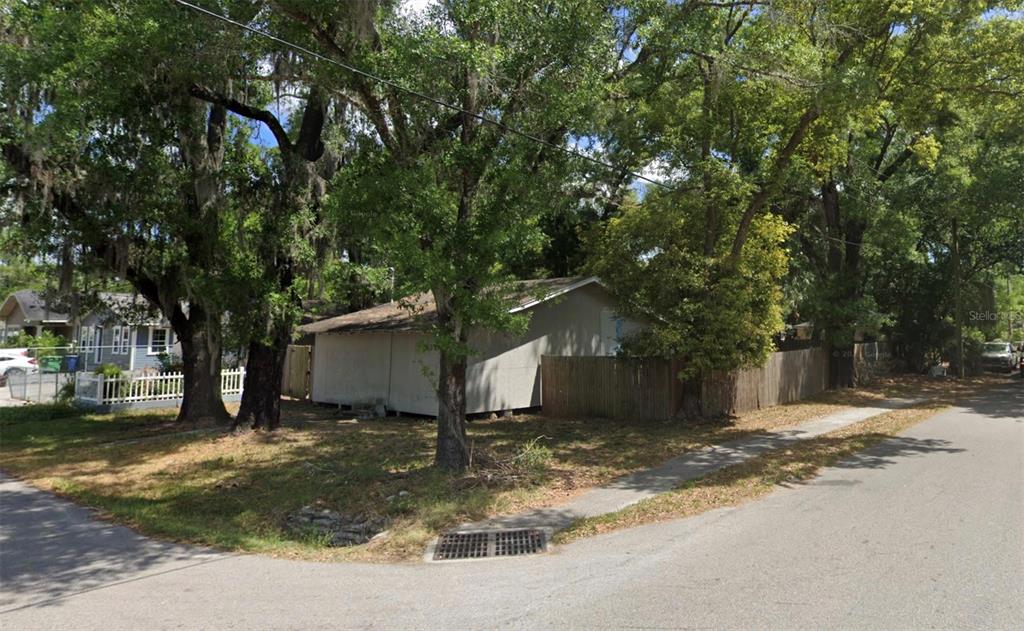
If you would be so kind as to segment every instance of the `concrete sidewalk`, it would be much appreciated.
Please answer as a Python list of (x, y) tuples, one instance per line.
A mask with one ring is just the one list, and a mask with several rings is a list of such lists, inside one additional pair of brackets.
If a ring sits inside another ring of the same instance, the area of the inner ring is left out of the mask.
[(455, 531), (528, 528), (544, 529), (550, 535), (571, 525), (574, 521), (615, 512), (648, 498), (678, 488), (682, 484), (797, 442), (813, 438), (891, 411), (917, 404), (921, 399), (889, 399), (876, 406), (850, 409), (808, 422), (789, 429), (770, 432), (727, 442), (696, 451), (688, 452), (666, 462), (660, 466), (616, 479), (606, 486), (593, 489), (562, 506), (534, 510), (462, 525)]

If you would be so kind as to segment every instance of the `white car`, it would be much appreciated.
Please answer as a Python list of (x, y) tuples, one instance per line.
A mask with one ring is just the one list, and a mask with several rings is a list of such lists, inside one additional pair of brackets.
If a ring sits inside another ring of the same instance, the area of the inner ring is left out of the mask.
[(38, 369), (36, 360), (28, 356), (28, 349), (22, 348), (10, 348), (8, 349), (0, 348), (0, 385), (5, 385), (9, 377), (20, 372), (23, 374), (34, 374)]

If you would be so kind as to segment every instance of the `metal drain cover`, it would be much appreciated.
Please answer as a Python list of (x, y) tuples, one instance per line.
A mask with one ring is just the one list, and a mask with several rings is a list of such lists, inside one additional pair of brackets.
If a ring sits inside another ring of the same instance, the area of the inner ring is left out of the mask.
[(444, 533), (440, 536), (435, 547), (433, 557), (434, 561), (496, 557), (517, 556), (544, 552), (546, 545), (544, 531), (537, 529), (520, 529), (516, 530), (461, 532)]

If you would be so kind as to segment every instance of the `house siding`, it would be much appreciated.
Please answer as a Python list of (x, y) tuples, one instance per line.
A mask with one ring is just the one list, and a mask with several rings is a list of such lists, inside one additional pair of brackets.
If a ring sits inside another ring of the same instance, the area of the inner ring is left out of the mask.
[(616, 354), (621, 338), (641, 328), (638, 323), (615, 317), (612, 298), (600, 285), (591, 284), (541, 304), (531, 310), (530, 322), (526, 332), (518, 336), (477, 330), (470, 333), (470, 345), (479, 352), (470, 358), (467, 370), (467, 409), (469, 413), (536, 407), (541, 405), (540, 366), (542, 355), (589, 356), (608, 356)]
[(19, 307), (12, 311), (12, 313), (4, 320), (4, 338), (17, 336), (23, 329), (25, 320), (24, 314)]
[(99, 316), (91, 315), (83, 319), (77, 333), (80, 342), (82, 327), (99, 327), (99, 344), (101, 348), (99, 362), (96, 361), (95, 350), (84, 354), (87, 369), (92, 369), (98, 364), (113, 364), (125, 370), (137, 371), (146, 369), (159, 370), (160, 366), (158, 355), (149, 353), (150, 328), (167, 328), (172, 354), (180, 351), (172, 330), (163, 326), (151, 327), (147, 325), (131, 326), (130, 347), (127, 353), (113, 353), (114, 327), (124, 327), (128, 324), (104, 322)]
[(317, 402), (350, 405), (357, 405), (380, 402), (389, 409), (413, 414), (436, 415), (439, 408), (434, 386), (440, 359), (436, 351), (420, 352), (419, 345), (425, 339), (423, 334), (412, 332), (374, 332), (347, 334), (317, 334), (314, 349), (312, 399)]

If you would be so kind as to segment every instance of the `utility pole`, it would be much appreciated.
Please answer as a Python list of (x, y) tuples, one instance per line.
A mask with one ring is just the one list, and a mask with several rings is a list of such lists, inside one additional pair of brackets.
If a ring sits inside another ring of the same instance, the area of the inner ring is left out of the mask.
[(963, 331), (962, 296), (961, 262), (960, 258), (959, 227), (958, 217), (953, 217), (952, 222), (953, 259), (955, 292), (955, 309), (957, 352), (957, 373), (960, 378), (965, 378), (965, 367)]

